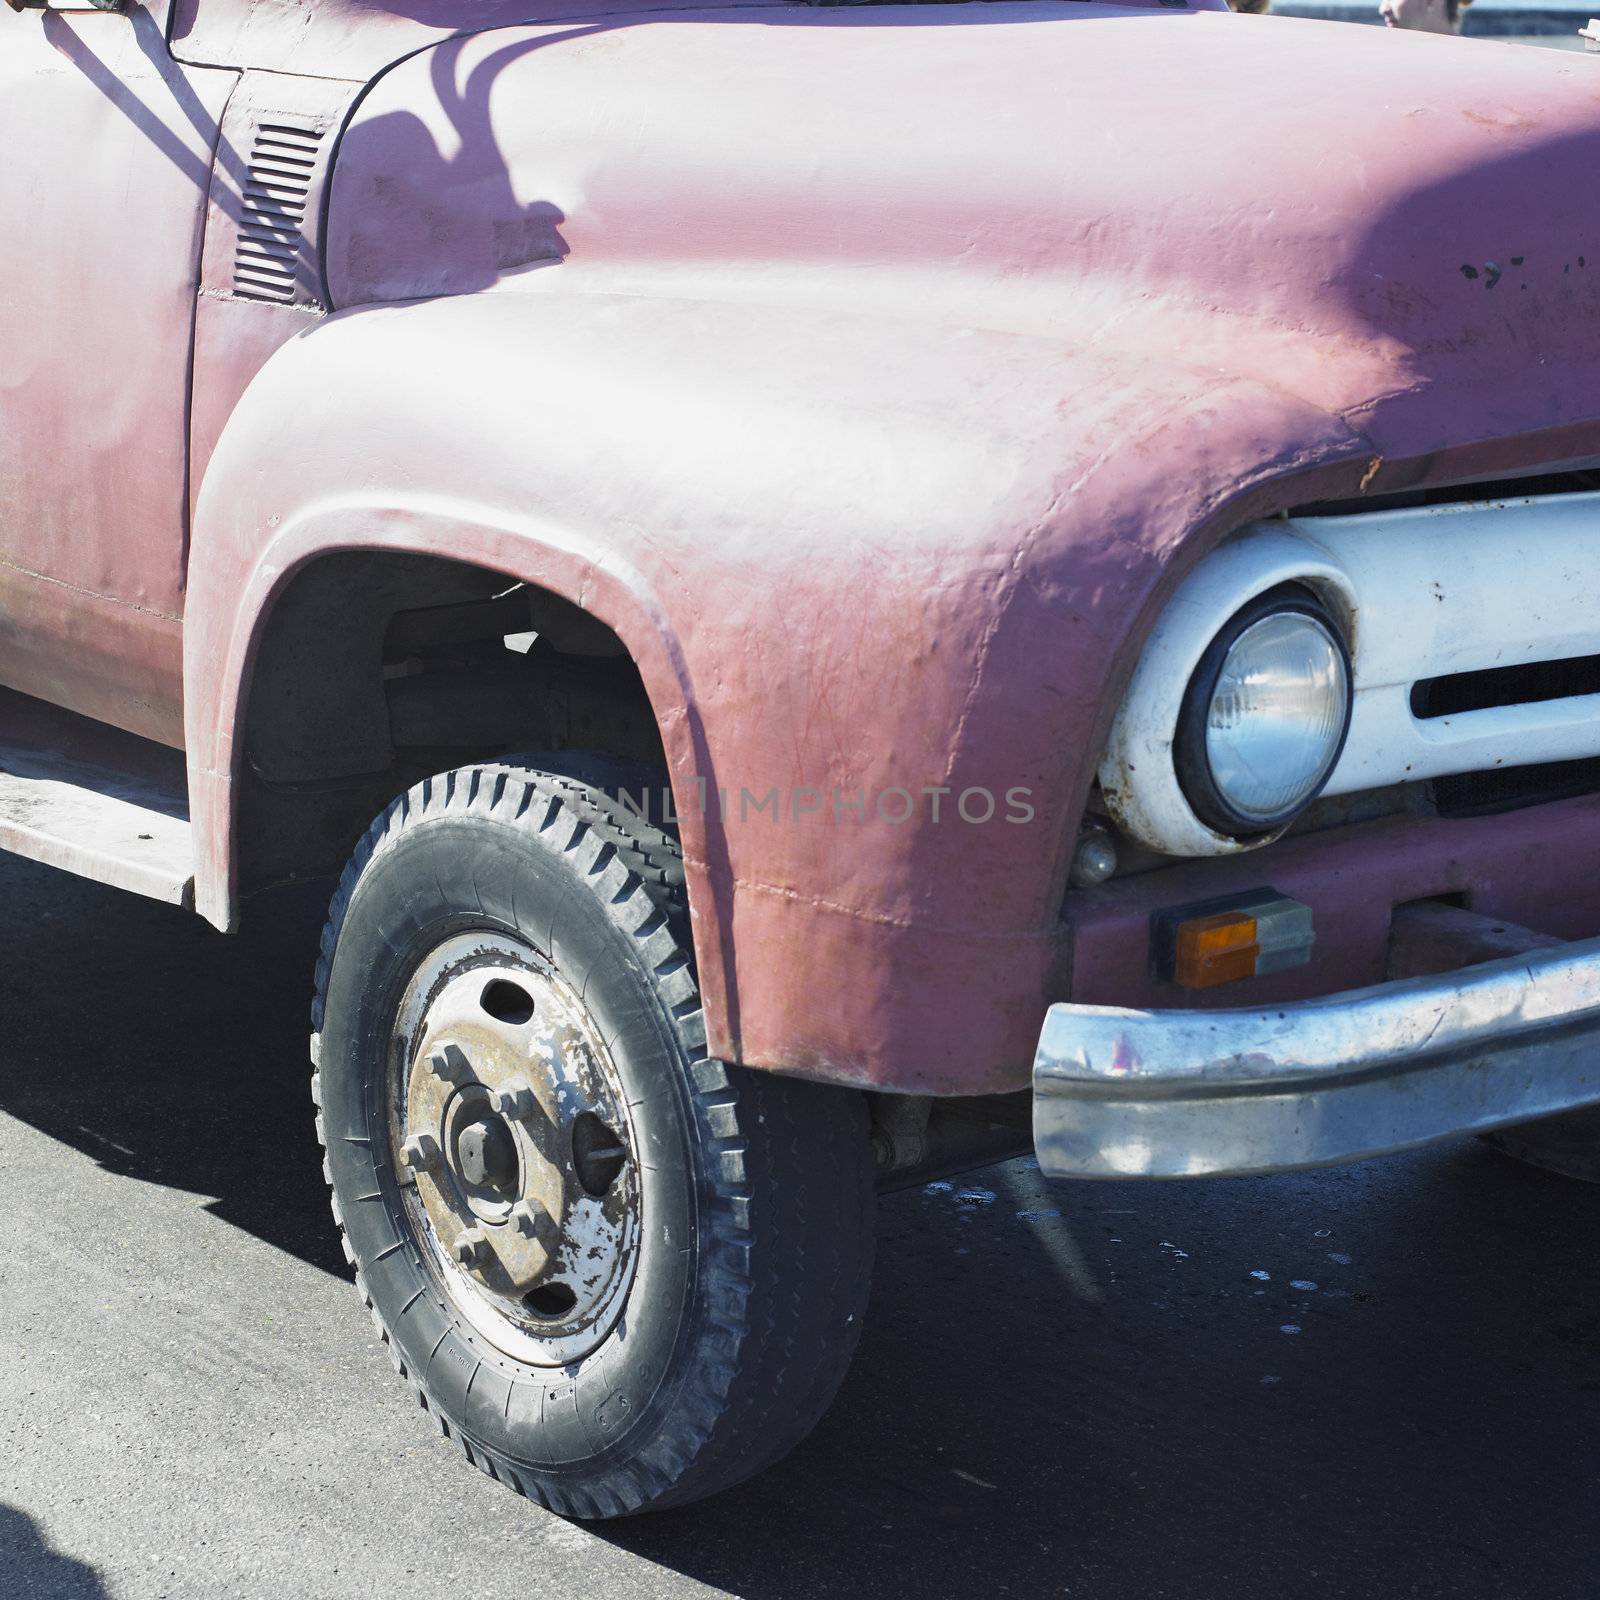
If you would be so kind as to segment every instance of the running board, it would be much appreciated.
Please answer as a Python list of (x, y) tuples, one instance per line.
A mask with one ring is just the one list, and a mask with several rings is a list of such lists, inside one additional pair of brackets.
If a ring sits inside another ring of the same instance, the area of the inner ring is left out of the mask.
[(0, 689), (0, 849), (168, 903), (192, 907), (194, 867), (183, 754), (8, 690)]

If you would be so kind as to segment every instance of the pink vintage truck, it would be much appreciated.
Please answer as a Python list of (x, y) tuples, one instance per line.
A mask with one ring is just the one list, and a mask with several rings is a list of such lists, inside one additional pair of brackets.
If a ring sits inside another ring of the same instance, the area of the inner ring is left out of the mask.
[(97, 9), (0, 11), (0, 845), (237, 926), (258, 886), (341, 872), (316, 971), (312, 1048), (326, 1170), (360, 1291), (419, 1401), (479, 1467), (564, 1514), (601, 1517), (695, 1499), (773, 1462), (819, 1417), (848, 1363), (867, 1301), (874, 1192), (1030, 1148), (1055, 1177), (1254, 1172), (1326, 1163), (1556, 1116), (1513, 1137), (1522, 1153), (1583, 1169), (1600, 1055), (1600, 67), (1582, 57), (1226, 12), (1210, 0), (844, 6), (436, 0), (105, 0)]

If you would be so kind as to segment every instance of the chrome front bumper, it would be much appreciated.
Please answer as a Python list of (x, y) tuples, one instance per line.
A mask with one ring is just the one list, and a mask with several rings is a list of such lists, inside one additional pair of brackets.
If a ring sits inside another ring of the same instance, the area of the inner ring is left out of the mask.
[(1033, 1113), (1036, 1151), (1042, 1173), (1059, 1177), (1164, 1177), (1257, 1173), (1340, 1163), (1417, 1146), (1454, 1134), (1484, 1131), (1600, 1102), (1600, 938), (1432, 976), (1400, 981), (1266, 1010), (1146, 1011), (1062, 1004), (1049, 1009), (1035, 1061)]

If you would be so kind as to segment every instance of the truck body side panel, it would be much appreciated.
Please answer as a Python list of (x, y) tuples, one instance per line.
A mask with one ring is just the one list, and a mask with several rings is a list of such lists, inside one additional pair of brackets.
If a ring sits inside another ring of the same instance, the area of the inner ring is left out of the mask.
[(181, 626), (186, 552), (187, 434), (190, 344), (206, 204), (219, 119), (236, 74), (180, 68), (165, 53), (161, 14), (136, 6), (126, 15), (81, 11), (9, 18), (0, 52), (0, 217), (0, 393), (5, 394), (5, 426), (0, 431), (0, 683), (158, 740), (182, 743)]

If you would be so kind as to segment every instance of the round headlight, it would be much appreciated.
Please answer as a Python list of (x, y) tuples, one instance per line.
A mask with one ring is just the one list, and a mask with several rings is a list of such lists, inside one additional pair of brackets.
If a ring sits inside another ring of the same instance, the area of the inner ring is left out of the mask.
[(1174, 751), (1180, 785), (1199, 819), (1218, 832), (1235, 836), (1266, 832), (1287, 822), (1317, 794), (1334, 770), (1348, 730), (1351, 706), (1349, 656), (1336, 625), (1312, 597), (1279, 591), (1245, 606), (1215, 638), (1196, 669), (1185, 694)]

